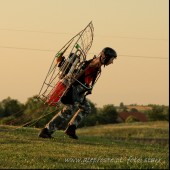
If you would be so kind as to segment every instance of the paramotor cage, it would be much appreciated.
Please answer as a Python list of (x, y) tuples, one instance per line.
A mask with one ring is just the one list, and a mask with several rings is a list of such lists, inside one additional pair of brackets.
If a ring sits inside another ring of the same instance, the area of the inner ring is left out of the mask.
[(45, 103), (51, 106), (55, 106), (59, 103), (61, 98), (65, 93), (67, 90), (76, 79), (81, 72), (82, 70), (82, 66), (83, 66), (86, 59), (87, 54), (91, 47), (93, 42), (93, 34), (94, 30), (92, 22), (90, 22), (87, 26), (70, 40), (58, 51), (53, 60), (49, 70), (44, 81), (39, 93), (38, 98), (42, 100)]

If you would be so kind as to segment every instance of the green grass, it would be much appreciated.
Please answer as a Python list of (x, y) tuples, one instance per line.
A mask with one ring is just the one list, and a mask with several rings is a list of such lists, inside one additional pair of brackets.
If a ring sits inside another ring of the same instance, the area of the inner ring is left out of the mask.
[[(30, 128), (22, 128), (16, 129), (16, 127), (10, 126), (0, 126), (0, 169), (73, 169), (169, 169), (169, 146), (168, 142), (169, 138), (169, 122), (148, 122), (146, 123), (134, 123), (124, 124), (106, 125), (83, 128), (76, 130), (80, 140), (74, 140), (69, 138), (61, 131), (56, 132), (54, 135), (54, 139), (43, 139), (36, 137), (40, 129)], [(160, 143), (160, 139), (164, 139), (164, 141)]]

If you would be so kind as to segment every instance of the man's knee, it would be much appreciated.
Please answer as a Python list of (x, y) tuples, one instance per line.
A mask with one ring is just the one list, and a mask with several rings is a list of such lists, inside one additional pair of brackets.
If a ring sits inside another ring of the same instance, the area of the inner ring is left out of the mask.
[(91, 111), (91, 107), (89, 103), (90, 102), (85, 102), (84, 104), (80, 106), (81, 111), (85, 114), (88, 115)]
[(88, 104), (85, 109), (85, 113), (86, 112), (89, 114), (91, 112), (91, 108), (90, 104)]

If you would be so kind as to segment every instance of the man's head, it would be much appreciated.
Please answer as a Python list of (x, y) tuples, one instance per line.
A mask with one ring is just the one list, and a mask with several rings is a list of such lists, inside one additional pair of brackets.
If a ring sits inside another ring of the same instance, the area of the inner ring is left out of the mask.
[(102, 50), (100, 58), (102, 64), (105, 66), (109, 65), (109, 64), (113, 63), (113, 61), (116, 57), (117, 59), (117, 54), (115, 50), (109, 47), (106, 47)]

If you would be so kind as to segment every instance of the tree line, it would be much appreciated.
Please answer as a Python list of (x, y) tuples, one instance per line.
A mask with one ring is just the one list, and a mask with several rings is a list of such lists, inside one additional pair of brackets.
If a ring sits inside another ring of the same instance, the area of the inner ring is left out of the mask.
[[(12, 99), (9, 97), (5, 99), (0, 102), (0, 124), (19, 126), (31, 126), (39, 128), (41, 128), (57, 113), (65, 106), (61, 105), (58, 108), (54, 107), (46, 107), (46, 105), (40, 100), (38, 100), (37, 96), (33, 96), (33, 97), (28, 98), (25, 104), (22, 103), (15, 99)], [(90, 126), (92, 126), (102, 124), (111, 124), (118, 123), (117, 120), (120, 108), (123, 108), (126, 112), (126, 108), (125, 106), (121, 101), (120, 106), (115, 106), (112, 104), (105, 105), (101, 108), (98, 108), (92, 101), (88, 100), (91, 106), (91, 112), (85, 120), (81, 123), (79, 127)], [(147, 116), (149, 121), (164, 120), (169, 121), (169, 106), (157, 105), (148, 105), (152, 107), (152, 109), (144, 112)]]

